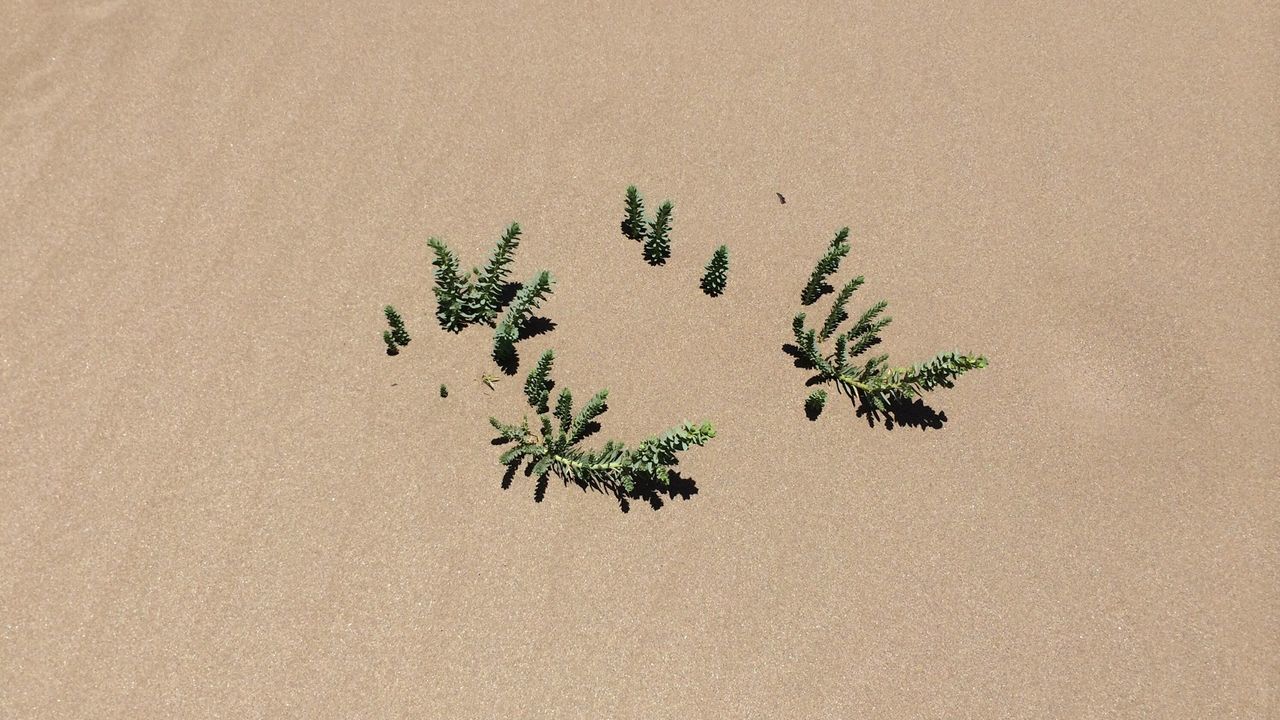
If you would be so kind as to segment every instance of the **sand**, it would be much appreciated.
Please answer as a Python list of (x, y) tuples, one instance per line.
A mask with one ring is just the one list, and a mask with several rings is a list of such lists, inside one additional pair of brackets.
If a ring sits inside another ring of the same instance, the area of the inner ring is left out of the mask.
[[(114, 3), (8, 2), (0, 14), (0, 717), (672, 717), (1191, 717), (1273, 718), (1278, 711), (1277, 334), (1279, 12), (1274, 4), (1065, 3), (800, 7), (790, 3), (584, 7), (562, 4)], [(804, 375), (781, 351), (805, 276), (832, 232), (849, 224), (854, 248), (839, 278), (866, 273), (857, 308), (884, 296), (894, 317), (883, 349), (906, 361), (947, 349), (983, 351), (992, 365), (932, 399), (949, 420), (941, 430), (870, 428), (835, 398), (817, 423), (803, 418)], [(713, 420), (720, 435), (681, 464), (699, 491), (656, 510), (553, 484), (540, 504), (523, 476), (503, 491), (487, 416), (518, 417), (522, 375), (545, 347), (558, 351), (557, 379), (580, 395), (611, 388), (603, 436), (633, 441), (683, 420)], [(526, 228), (515, 274), (550, 268), (560, 282), (544, 313), (557, 327), (522, 344), (522, 373), (487, 390), (489, 333), (479, 327), (451, 336), (434, 325), (426, 237), (439, 234), (475, 264), (510, 220)], [(676, 204), (671, 263), (651, 269), (618, 230), (626, 184)], [(696, 289), (702, 265), (721, 242), (733, 251), (728, 293), (712, 301)], [(398, 358), (381, 353), (382, 304), (400, 306), (415, 340)]]

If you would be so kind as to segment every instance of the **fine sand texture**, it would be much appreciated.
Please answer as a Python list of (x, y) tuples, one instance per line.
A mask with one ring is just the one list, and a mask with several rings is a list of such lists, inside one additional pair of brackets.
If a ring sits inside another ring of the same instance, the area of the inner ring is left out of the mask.
[[(105, 2), (8, 0), (0, 12), (0, 718), (1275, 718), (1280, 712), (1278, 241), (1280, 234), (1280, 11), (1275, 3), (789, 3)], [(988, 354), (992, 365), (931, 396), (942, 428), (870, 426), (836, 395), (815, 423), (803, 414), (806, 374), (783, 351), (804, 279), (836, 229), (849, 225), (853, 249), (836, 281), (867, 275), (853, 308), (890, 300), (884, 351), (905, 362), (950, 349)], [(612, 392), (601, 435), (632, 442), (684, 420), (714, 422), (719, 436), (680, 464), (697, 493), (630, 504), (553, 481), (541, 503), (523, 474), (504, 490), (488, 416), (519, 419), (524, 375), (546, 347), (557, 351), (556, 379), (582, 400), (603, 386)], [(490, 330), (448, 334), (435, 325), (427, 237), (438, 234), (476, 265), (511, 220), (525, 227), (514, 279), (550, 268), (559, 284), (541, 312), (556, 327), (522, 343), (519, 375), (502, 376), (489, 356)], [(652, 269), (619, 230), (626, 185), (675, 203), (672, 261)], [(733, 253), (728, 293), (712, 300), (697, 290), (702, 266), (721, 242)], [(383, 303), (399, 306), (415, 339), (397, 358), (382, 352)]]

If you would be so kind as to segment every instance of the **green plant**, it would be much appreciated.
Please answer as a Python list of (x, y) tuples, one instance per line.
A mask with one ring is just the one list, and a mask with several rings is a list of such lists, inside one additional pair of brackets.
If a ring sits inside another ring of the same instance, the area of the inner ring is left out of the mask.
[(508, 478), (524, 463), (527, 475), (536, 476), (538, 484), (537, 499), (541, 499), (550, 475), (555, 475), (565, 482), (613, 493), (620, 499), (650, 489), (670, 486), (672, 467), (678, 465), (678, 454), (691, 447), (703, 445), (716, 435), (710, 423), (694, 424), (686, 423), (644, 440), (633, 448), (609, 439), (601, 449), (584, 449), (580, 443), (599, 429), (597, 419), (607, 411), (608, 390), (600, 390), (575, 414), (571, 390), (561, 390), (552, 411), (548, 413), (549, 376), (554, 354), (545, 352), (534, 373), (539, 379), (526, 379), (525, 392), (527, 403), (538, 415), (537, 429), (532, 429), (527, 415), (519, 424), (504, 424), (491, 416), (490, 423), (498, 432), (497, 444), (516, 443), (500, 455), (499, 463), (508, 466)]
[(384, 308), (384, 314), (391, 328), (390, 333), (392, 338), (397, 345), (402, 346), (407, 346), (411, 340), (410, 336), (405, 327), (401, 317), (392, 305), (386, 305)]
[(394, 356), (399, 354), (399, 350), (397, 345), (390, 330), (383, 330), (383, 339), (386, 346), (386, 354), (390, 356)]
[[(809, 384), (834, 383), (838, 391), (848, 395), (870, 420), (883, 416), (890, 420), (895, 409), (939, 387), (950, 388), (960, 374), (987, 366), (988, 360), (985, 356), (953, 352), (942, 353), (925, 362), (906, 366), (889, 366), (887, 355), (874, 356), (863, 362), (854, 360), (881, 341), (879, 333), (892, 322), (892, 317), (880, 317), (888, 304), (883, 300), (876, 302), (859, 316), (845, 333), (838, 332), (840, 327), (849, 317), (845, 307), (854, 293), (865, 281), (861, 275), (844, 285), (819, 331), (806, 327), (806, 313), (800, 312), (792, 320), (792, 332), (795, 344), (791, 350), (804, 366), (818, 372)], [(824, 261), (833, 256), (831, 251), (843, 244), (843, 230), (828, 248)], [(828, 352), (819, 344), (835, 337), (832, 351)], [(806, 410), (815, 402), (816, 391), (806, 399)], [(831, 273), (823, 271), (822, 280)]]
[(508, 307), (502, 320), (496, 327), (494, 337), (494, 357), (500, 364), (510, 365), (515, 356), (515, 343), (519, 340), (521, 331), (525, 329), (534, 311), (547, 296), (551, 294), (554, 280), (548, 271), (544, 270), (535, 275), (533, 279), (522, 287)]
[(819, 417), (823, 410), (828, 396), (825, 390), (819, 388), (810, 393), (805, 402), (805, 411), (809, 420), (815, 420)]
[(622, 233), (628, 238), (638, 241), (642, 241), (646, 233), (646, 224), (644, 213), (643, 201), (635, 186), (631, 184), (626, 191), (626, 215), (621, 224)]
[(838, 270), (841, 259), (849, 253), (851, 247), (847, 242), (849, 228), (845, 227), (838, 231), (836, 235), (830, 243), (826, 252), (816, 265), (801, 293), (801, 305), (811, 305), (829, 289), (825, 284), (826, 279)]
[(477, 273), (477, 279), (473, 287), (469, 303), (475, 322), (492, 324), (501, 308), (501, 298), (506, 279), (510, 273), (509, 266), (513, 259), (515, 250), (518, 248), (521, 231), (519, 224), (513, 222), (499, 239), (484, 268)]
[(439, 238), (429, 238), (428, 243), (433, 252), (434, 282), (433, 291), (437, 301), (436, 317), (443, 328), (451, 332), (459, 332), (469, 325), (478, 323), (493, 326), (503, 306), (503, 294), (522, 231), (518, 223), (511, 223), (500, 237), (483, 268), (473, 268), (470, 273), (461, 272), (458, 256)]
[(436, 317), (442, 328), (450, 332), (459, 332), (467, 326), (467, 307), (469, 278), (459, 271), (459, 262), (457, 257), (443, 241), (433, 237), (427, 241), (434, 254), (434, 285), (433, 292), (437, 301)]
[(671, 215), (674, 207), (670, 201), (666, 201), (659, 208), (644, 243), (643, 255), (645, 260), (652, 265), (663, 265), (671, 254), (670, 229)]
[(549, 394), (554, 384), (549, 376), (554, 360), (554, 353), (553, 349), (548, 349), (542, 355), (532, 371), (528, 374), (524, 387), (524, 392), (531, 406), (539, 413), (548, 413), (548, 404)]
[(712, 257), (705, 267), (705, 272), (700, 282), (700, 286), (704, 293), (712, 297), (720, 296), (724, 291), (727, 281), (727, 275), (729, 264), (729, 253), (726, 245), (721, 245), (714, 253)]
[(441, 398), (447, 398), (449, 394), (448, 387), (444, 384), (439, 385), (439, 394)]

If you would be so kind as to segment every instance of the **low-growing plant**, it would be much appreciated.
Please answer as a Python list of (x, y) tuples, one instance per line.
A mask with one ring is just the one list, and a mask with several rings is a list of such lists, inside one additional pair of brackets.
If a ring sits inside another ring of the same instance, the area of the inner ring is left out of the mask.
[[(835, 299), (823, 325), (817, 330), (806, 327), (806, 314), (802, 312), (793, 317), (792, 332), (795, 344), (792, 351), (804, 366), (818, 372), (808, 384), (834, 383), (838, 391), (850, 397), (871, 422), (882, 416), (892, 423), (895, 410), (934, 389), (953, 387), (955, 378), (966, 372), (988, 366), (988, 359), (981, 355), (953, 352), (944, 352), (925, 362), (906, 366), (890, 366), (887, 355), (872, 356), (864, 362), (854, 360), (882, 341), (879, 332), (889, 325), (893, 318), (881, 316), (888, 303), (881, 299), (863, 312), (844, 333), (838, 330), (849, 317), (846, 306), (854, 293), (865, 281), (861, 275), (845, 284)], [(824, 262), (833, 256), (832, 251), (843, 244), (843, 230), (828, 248)], [(819, 270), (823, 270), (821, 283), (829, 274), (821, 261), (805, 290), (813, 286)], [(829, 352), (820, 345), (834, 336), (833, 349)], [(806, 410), (814, 400), (814, 392), (806, 401)]]
[(626, 214), (621, 223), (621, 231), (627, 237), (636, 241), (642, 241), (646, 234), (646, 224), (643, 201), (635, 186), (631, 184), (626, 191)]
[(394, 356), (399, 354), (399, 349), (390, 330), (383, 330), (383, 339), (386, 346), (386, 354), (390, 356)]
[(501, 365), (508, 367), (512, 365), (516, 356), (515, 344), (533, 316), (533, 311), (551, 294), (554, 280), (549, 272), (544, 270), (535, 275), (530, 282), (522, 286), (508, 307), (502, 321), (495, 327), (493, 354), (496, 361)]
[(801, 304), (806, 306), (814, 303), (823, 294), (830, 289), (826, 284), (826, 279), (837, 271), (841, 260), (850, 250), (850, 246), (847, 242), (849, 227), (840, 229), (828, 246), (827, 250), (821, 259), (817, 263), (801, 293)]
[(439, 385), (439, 396), (442, 398), (447, 398), (449, 394), (448, 387), (444, 384)]
[(819, 388), (810, 393), (805, 402), (805, 411), (809, 420), (815, 420), (819, 417), (823, 410), (828, 396), (825, 390)]
[(644, 240), (643, 257), (650, 265), (663, 265), (671, 254), (670, 228), (673, 206), (670, 201), (666, 201), (660, 206), (647, 234)]
[(405, 327), (403, 320), (394, 307), (387, 304), (384, 308), (384, 314), (390, 327), (390, 335), (395, 344), (402, 347), (407, 345), (411, 340), (410, 336)]
[(700, 282), (700, 286), (704, 293), (712, 297), (720, 296), (724, 291), (726, 286), (729, 263), (729, 253), (726, 245), (721, 245), (714, 253), (712, 257), (705, 267), (705, 272)]
[(468, 273), (461, 271), (459, 259), (443, 240), (431, 237), (427, 242), (433, 252), (434, 280), (433, 291), (437, 301), (436, 317), (442, 328), (452, 332), (459, 332), (472, 324), (494, 325), (503, 307), (503, 300), (512, 261), (519, 244), (521, 229), (518, 223), (512, 223), (500, 237), (483, 268), (474, 268)]
[(490, 423), (498, 432), (497, 444), (515, 443), (499, 457), (499, 463), (508, 466), (507, 483), (523, 463), (526, 474), (537, 479), (536, 499), (541, 500), (550, 476), (554, 475), (564, 482), (613, 494), (621, 501), (643, 492), (670, 485), (679, 454), (691, 447), (703, 445), (716, 435), (711, 423), (694, 424), (686, 423), (644, 440), (633, 448), (611, 439), (598, 449), (584, 449), (580, 443), (599, 429), (597, 419), (607, 411), (608, 390), (600, 390), (575, 413), (571, 391), (566, 388), (558, 394), (553, 410), (548, 412), (551, 370), (554, 356), (549, 350), (543, 356), (525, 384), (526, 401), (537, 415), (536, 428), (531, 427), (527, 416), (518, 424), (504, 424), (491, 416)]

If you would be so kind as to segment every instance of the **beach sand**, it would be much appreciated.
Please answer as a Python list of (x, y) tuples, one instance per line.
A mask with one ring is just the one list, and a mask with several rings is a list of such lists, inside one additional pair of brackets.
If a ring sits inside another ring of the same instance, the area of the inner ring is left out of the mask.
[[(154, 3), (9, 2), (0, 16), (0, 717), (359, 717), (810, 718), (1274, 717), (1279, 709), (1277, 267), (1280, 94), (1277, 5), (1068, 3), (839, 6), (683, 3), (574, 7), (567, 3)], [(884, 350), (904, 362), (952, 349), (986, 353), (992, 364), (929, 399), (949, 420), (942, 429), (869, 427), (841, 397), (813, 424), (802, 413), (806, 376), (782, 351), (805, 277), (837, 228), (849, 225), (853, 249), (836, 280), (867, 275), (853, 308), (890, 300)], [(556, 379), (581, 399), (611, 389), (601, 435), (632, 442), (684, 420), (712, 420), (719, 435), (680, 464), (698, 493), (654, 509), (552, 482), (542, 503), (522, 475), (505, 491), (487, 417), (519, 418), (523, 376), (544, 348), (557, 350)], [(543, 312), (555, 329), (521, 343), (521, 372), (488, 389), (490, 331), (447, 334), (434, 324), (427, 236), (440, 236), (476, 265), (511, 220), (525, 227), (515, 279), (547, 267), (559, 281)], [(672, 261), (652, 269), (619, 230), (624, 187), (636, 183), (651, 203), (675, 202)], [(721, 242), (733, 253), (728, 292), (714, 301), (697, 290), (703, 264)], [(399, 307), (415, 340), (394, 359), (382, 350), (383, 303)]]

